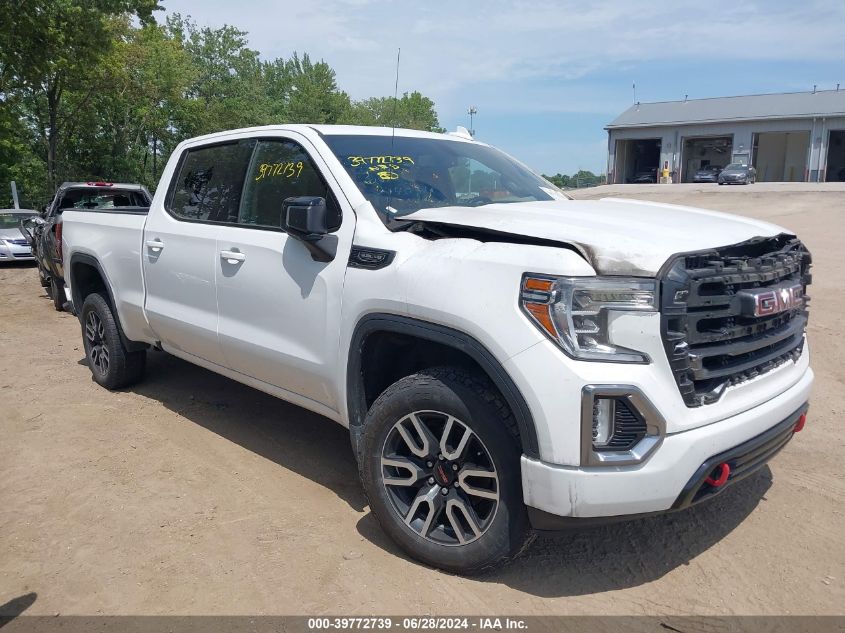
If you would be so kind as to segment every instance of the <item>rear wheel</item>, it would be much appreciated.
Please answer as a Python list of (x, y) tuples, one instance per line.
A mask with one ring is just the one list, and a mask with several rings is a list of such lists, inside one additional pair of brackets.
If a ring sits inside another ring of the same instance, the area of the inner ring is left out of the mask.
[(520, 462), (521, 451), (511, 411), (484, 377), (453, 368), (425, 370), (399, 380), (381, 394), (367, 414), (360, 467), (363, 484), (375, 516), (388, 535), (411, 556), (427, 564), (453, 572), (476, 573), (518, 555), (529, 541), (531, 532), (522, 498)]
[(102, 295), (95, 293), (87, 296), (82, 307), (81, 314), (82, 332), (86, 358), (94, 380), (99, 384), (109, 389), (117, 389), (133, 384), (142, 378), (145, 368), (146, 350), (129, 351), (123, 343), (110, 307), (107, 301)]
[(61, 312), (66, 301), (63, 283), (58, 281), (55, 277), (52, 277), (50, 281), (50, 294), (55, 310)]

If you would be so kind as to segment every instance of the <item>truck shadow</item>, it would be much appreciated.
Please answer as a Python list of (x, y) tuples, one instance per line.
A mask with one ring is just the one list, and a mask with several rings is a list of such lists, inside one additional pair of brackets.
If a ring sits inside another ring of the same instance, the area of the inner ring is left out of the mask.
[[(683, 511), (598, 527), (541, 533), (523, 554), (510, 564), (472, 579), (477, 581), (502, 584), (538, 597), (561, 597), (600, 593), (647, 584), (684, 565), (723, 539), (748, 517), (765, 496), (772, 483), (772, 474), (767, 465), (759, 472), (729, 489), (710, 501)], [(368, 514), (358, 522), (357, 527), (360, 534), (383, 549), (397, 556), (407, 557), (381, 530), (372, 514)]]
[(348, 431), (331, 420), (164, 353), (147, 353), (148, 370), (144, 380), (128, 390), (159, 402), (169, 409), (224, 438), (301, 475), (331, 490), (357, 512), (362, 512), (366, 505), (351, 447)]
[[(772, 473), (767, 467), (708, 502), (681, 512), (605, 526), (541, 534), (521, 557), (509, 564), (472, 580), (502, 584), (538, 597), (577, 596), (633, 587), (649, 583), (686, 564), (727, 536), (749, 516), (764, 497), (772, 482)], [(149, 353), (147, 378), (129, 390), (162, 403), (165, 407), (224, 438), (328, 488), (360, 514), (367, 506), (346, 430), (335, 422), (164, 353)], [(356, 524), (360, 535), (389, 554), (410, 560), (382, 530), (369, 511)]]

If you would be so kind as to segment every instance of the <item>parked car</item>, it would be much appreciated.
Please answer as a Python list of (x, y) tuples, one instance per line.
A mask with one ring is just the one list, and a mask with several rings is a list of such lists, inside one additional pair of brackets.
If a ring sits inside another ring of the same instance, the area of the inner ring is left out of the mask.
[[(181, 142), (169, 159), (148, 213), (94, 213), (82, 207), (65, 212), (63, 243), (66, 277), (93, 380), (108, 389), (120, 389), (143, 378), (147, 349), (161, 350), (329, 417), (348, 428), (369, 506), (387, 534), (417, 560), (455, 572), (476, 572), (519, 554), (534, 528), (554, 529), (686, 508), (714, 497), (764, 465), (804, 426), (813, 374), (805, 335), (811, 254), (790, 230), (750, 218), (635, 200), (571, 200), (522, 164), (490, 146), (464, 137), (388, 128), (294, 124), (223, 132)], [(459, 164), (479, 164), (496, 184), (496, 197), (459, 195), (471, 189)]]
[(653, 167), (642, 171), (636, 172), (632, 180), (633, 183), (640, 184), (644, 184), (651, 183), (653, 184), (657, 182), (657, 167)]
[(63, 213), (69, 209), (84, 209), (102, 212), (112, 212), (119, 210), (129, 212), (146, 212), (152, 198), (147, 189), (141, 185), (104, 182), (66, 182), (61, 185), (49, 205), (44, 208), (43, 221), (35, 220), (31, 235), (33, 253), (37, 256), (39, 277), (42, 285), (47, 288), (57, 311), (61, 311), (68, 299), (65, 293), (64, 275), (61, 246), (62, 235)]
[(756, 182), (756, 169), (749, 165), (745, 165), (737, 163), (732, 163), (725, 167), (720, 173), (717, 180), (719, 185), (730, 184), (752, 184)]
[(28, 240), (22, 231), (20, 223), (38, 216), (37, 211), (26, 209), (0, 209), (0, 262), (19, 261), (31, 261), (35, 259)]
[(693, 183), (703, 183), (712, 182), (714, 183), (718, 181), (718, 177), (723, 168), (721, 166), (712, 164), (703, 167), (695, 172), (693, 178)]

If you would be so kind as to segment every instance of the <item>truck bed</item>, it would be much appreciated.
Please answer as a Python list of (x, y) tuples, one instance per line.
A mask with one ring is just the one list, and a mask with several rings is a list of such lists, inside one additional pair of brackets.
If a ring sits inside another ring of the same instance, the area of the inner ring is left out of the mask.
[[(125, 334), (132, 341), (150, 341), (154, 338), (143, 313), (145, 291), (142, 267), (143, 231), (149, 207), (123, 207), (118, 209), (66, 210), (63, 215), (63, 249), (66, 267), (85, 263), (86, 254), (99, 263), (100, 271), (111, 288), (119, 288), (120, 292), (112, 298)], [(74, 253), (72, 262), (67, 260), (67, 253)], [(82, 306), (74, 306), (78, 311)]]

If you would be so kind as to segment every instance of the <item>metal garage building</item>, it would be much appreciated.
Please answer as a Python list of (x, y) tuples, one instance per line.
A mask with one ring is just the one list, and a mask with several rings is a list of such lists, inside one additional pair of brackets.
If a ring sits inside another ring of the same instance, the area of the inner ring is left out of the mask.
[(636, 174), (658, 169), (669, 169), (673, 182), (691, 182), (694, 171), (708, 165), (724, 166), (732, 162), (751, 164), (756, 167), (758, 181), (845, 181), (845, 90), (755, 95), (652, 103), (636, 103), (605, 128), (608, 132), (608, 183), (630, 183)]

